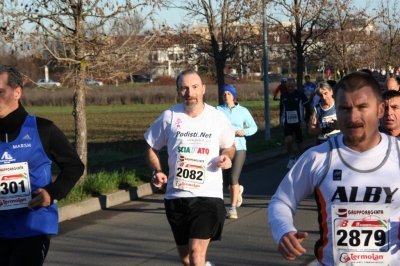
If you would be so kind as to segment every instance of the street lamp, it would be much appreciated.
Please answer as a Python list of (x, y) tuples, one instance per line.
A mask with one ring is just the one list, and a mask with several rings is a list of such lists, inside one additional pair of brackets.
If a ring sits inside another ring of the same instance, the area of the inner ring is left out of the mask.
[(265, 13), (266, 5), (266, 0), (263, 0), (262, 3), (263, 12), (262, 10), (263, 22), (263, 56), (264, 76), (264, 80), (263, 78), (264, 86), (264, 102), (265, 106), (264, 108), (265, 128), (265, 140), (270, 140), (270, 117), (269, 96), (269, 88), (268, 67), (268, 62), (267, 37), (266, 16), (266, 11)]

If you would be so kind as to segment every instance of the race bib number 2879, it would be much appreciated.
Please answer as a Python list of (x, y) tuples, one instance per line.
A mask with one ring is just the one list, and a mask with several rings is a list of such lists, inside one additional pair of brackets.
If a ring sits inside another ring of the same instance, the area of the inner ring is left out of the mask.
[(389, 214), (389, 208), (387, 204), (375, 205), (336, 205), (332, 206), (332, 230), (333, 246), (335, 265), (346, 265), (355, 263), (365, 265), (390, 265), (390, 240), (389, 233), (390, 229)]

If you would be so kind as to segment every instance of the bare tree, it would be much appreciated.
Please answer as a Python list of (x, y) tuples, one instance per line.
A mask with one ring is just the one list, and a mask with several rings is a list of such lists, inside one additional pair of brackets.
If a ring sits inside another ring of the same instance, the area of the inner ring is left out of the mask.
[(389, 77), (389, 68), (394, 66), (398, 61), (400, 54), (400, 21), (398, 5), (400, 4), (398, 0), (381, 0), (378, 9), (379, 16), (378, 21), (380, 26), (379, 33), (379, 39), (377, 36), (377, 41), (376, 50), (380, 58), (382, 63), (382, 67), (386, 69), (387, 77)]
[[(305, 59), (307, 52), (315, 49), (319, 39), (326, 34), (333, 25), (333, 19), (326, 15), (331, 11), (331, 0), (321, 0), (317, 1), (311, 0), (270, 0), (270, 12), (267, 16), (269, 21), (280, 26), (281, 30), (289, 36), (291, 45), (291, 52), (297, 60), (297, 87), (301, 89), (302, 85)], [(289, 24), (282, 20), (282, 15), (289, 19)], [(281, 15), (279, 17), (275, 16), (275, 12)]]
[[(219, 104), (223, 103), (221, 91), (225, 83), (224, 76), (224, 70), (226, 65), (227, 59), (232, 57), (235, 54), (241, 43), (245, 43), (251, 39), (253, 35), (260, 34), (260, 26), (256, 22), (256, 17), (260, 15), (262, 1), (246, 0), (239, 1), (223, 0), (203, 0), (173, 1), (166, 0), (162, 2), (166, 8), (178, 8), (187, 12), (188, 17), (193, 20), (188, 23), (189, 25), (196, 21), (200, 24), (193, 31), (201, 37), (198, 44), (202, 53), (207, 55), (213, 58), (216, 72), (219, 94)], [(201, 29), (201, 32), (196, 31)]]
[(376, 17), (371, 17), (367, 12), (368, 4), (364, 7), (359, 7), (355, 6), (352, 0), (335, 0), (332, 4), (333, 9), (331, 14), (328, 14), (335, 19), (334, 27), (325, 37), (323, 41), (328, 51), (327, 57), (333, 66), (337, 69), (344, 70), (348, 69), (348, 70), (360, 68), (368, 66), (366, 55), (371, 54), (373, 45), (370, 45), (373, 40), (371, 38), (375, 32), (374, 23)]
[[(0, 31), (8, 42), (13, 43), (15, 48), (36, 50), (38, 56), (51, 56), (52, 60), (60, 65), (72, 67), (69, 75), (73, 77), (75, 82), (73, 114), (75, 119), (75, 143), (77, 151), (84, 164), (87, 165), (87, 135), (85, 102), (87, 69), (103, 66), (112, 76), (117, 76), (118, 63), (123, 61), (127, 58), (134, 58), (138, 49), (145, 49), (151, 37), (143, 39), (140, 43), (133, 46), (131, 41), (136, 34), (135, 29), (126, 34), (124, 41), (118, 43), (117, 36), (118, 31), (133, 22), (135, 12), (140, 12), (151, 4), (152, 0), (138, 0), (134, 1), (126, 0), (120, 5), (116, 2), (112, 2), (104, 0), (67, 0), (63, 1), (53, 0), (36, 0), (17, 2), (13, 0), (0, 1), (1, 23)], [(87, 174), (86, 169), (80, 181), (84, 180)]]

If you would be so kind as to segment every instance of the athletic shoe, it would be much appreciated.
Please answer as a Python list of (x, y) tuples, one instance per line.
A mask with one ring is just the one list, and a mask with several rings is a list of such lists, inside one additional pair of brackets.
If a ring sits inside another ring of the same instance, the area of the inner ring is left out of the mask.
[(230, 219), (237, 219), (238, 217), (236, 209), (230, 209), (228, 212), (227, 218)]
[(243, 200), (242, 193), (243, 195), (244, 188), (241, 184), (239, 187), (239, 193), (236, 207), (240, 207), (242, 204)]
[(287, 166), (288, 169), (291, 169), (294, 165), (296, 163), (296, 159), (295, 158), (291, 158), (288, 163)]
[(216, 266), (216, 264), (212, 262), (208, 261), (206, 261), (205, 266)]

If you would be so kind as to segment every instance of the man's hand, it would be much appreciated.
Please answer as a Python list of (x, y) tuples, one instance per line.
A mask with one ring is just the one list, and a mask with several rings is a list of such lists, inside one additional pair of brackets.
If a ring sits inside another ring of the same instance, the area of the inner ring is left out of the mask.
[(168, 178), (167, 177), (163, 172), (158, 172), (160, 173), (156, 173), (153, 177), (151, 181), (152, 182), (154, 186), (159, 188), (163, 186), (162, 185), (167, 183)]
[(338, 130), (339, 128), (337, 120), (333, 119), (330, 127), (331, 128), (334, 130)]
[(228, 169), (232, 167), (232, 163), (230, 158), (226, 155), (221, 155), (220, 154), (219, 159), (217, 166), (218, 167), (222, 169)]
[(29, 200), (28, 207), (30, 209), (32, 209), (36, 207), (47, 207), (51, 205), (51, 198), (47, 191), (45, 189), (41, 188), (38, 189), (32, 192), (32, 195), (35, 196), (30, 202)]
[(302, 255), (306, 253), (306, 249), (301, 245), (301, 242), (308, 236), (308, 232), (289, 232), (282, 237), (279, 243), (278, 250), (285, 259), (289, 260), (293, 260)]
[(276, 97), (273, 97), (274, 102), (275, 101), (279, 101), (280, 99)]

